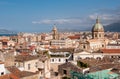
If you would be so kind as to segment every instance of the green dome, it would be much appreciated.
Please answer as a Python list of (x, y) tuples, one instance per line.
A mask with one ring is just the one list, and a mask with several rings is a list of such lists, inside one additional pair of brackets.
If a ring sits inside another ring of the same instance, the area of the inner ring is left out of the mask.
[(99, 23), (99, 19), (97, 17), (96, 22), (93, 27), (92, 29), (93, 33), (94, 31), (99, 32), (103, 32), (104, 30), (103, 25)]

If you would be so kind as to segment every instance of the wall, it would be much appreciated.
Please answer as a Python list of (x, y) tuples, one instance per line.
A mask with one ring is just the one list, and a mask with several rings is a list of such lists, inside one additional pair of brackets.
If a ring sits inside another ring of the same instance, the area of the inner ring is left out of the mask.
[(19, 79), (39, 79), (39, 74), (34, 74), (36, 75), (33, 75), (21, 78)]

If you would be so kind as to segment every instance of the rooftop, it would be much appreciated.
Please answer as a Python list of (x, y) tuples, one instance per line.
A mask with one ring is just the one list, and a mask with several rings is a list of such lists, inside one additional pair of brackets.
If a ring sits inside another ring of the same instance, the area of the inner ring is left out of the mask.
[(14, 75), (19, 78), (25, 77), (37, 74), (37, 73), (30, 72), (26, 71), (21, 71), (17, 68), (14, 66), (10, 66), (12, 67), (7, 67), (8, 70)]
[(120, 55), (120, 49), (101, 49), (102, 53), (119, 53)]
[(20, 79), (12, 74), (7, 74), (5, 75), (0, 76), (0, 79)]
[(15, 57), (15, 61), (20, 62), (33, 60), (40, 58), (37, 56), (25, 55), (19, 55)]
[(113, 67), (117, 64), (105, 63), (107, 64), (103, 64), (91, 67), (90, 70), (90, 72), (94, 72), (102, 70), (110, 69), (111, 68), (115, 68)]

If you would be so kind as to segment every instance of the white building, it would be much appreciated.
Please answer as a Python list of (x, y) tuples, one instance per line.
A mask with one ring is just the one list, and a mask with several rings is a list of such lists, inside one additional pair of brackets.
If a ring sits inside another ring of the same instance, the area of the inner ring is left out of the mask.
[(50, 56), (51, 56), (50, 61), (50, 63), (65, 63), (70, 57), (72, 55), (68, 52), (49, 52)]
[(120, 44), (108, 44), (106, 47), (106, 49), (120, 49)]
[(68, 61), (71, 56), (72, 55), (68, 52), (49, 52), (50, 56), (51, 56), (50, 60), (51, 66), (51, 70), (55, 71), (53, 72), (58, 72), (58, 66)]
[(5, 63), (0, 61), (0, 76), (10, 73), (5, 67), (4, 64)]
[(91, 59), (89, 58), (102, 59), (104, 57), (102, 53), (90, 53), (85, 51), (81, 51), (83, 52), (75, 53), (73, 54), (74, 58), (73, 57), (74, 61), (81, 59)]

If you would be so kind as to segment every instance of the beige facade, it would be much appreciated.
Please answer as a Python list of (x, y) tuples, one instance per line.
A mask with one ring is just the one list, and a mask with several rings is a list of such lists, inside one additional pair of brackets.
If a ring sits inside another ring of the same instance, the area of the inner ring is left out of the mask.
[(11, 50), (11, 53), (10, 51), (6, 51), (4, 52), (0, 52), (0, 60), (4, 62), (5, 67), (12, 66), (14, 65), (14, 54)]
[(31, 72), (35, 72), (39, 70), (37, 68), (38, 58), (34, 59), (25, 61), (19, 61), (21, 62), (17, 61), (15, 62), (15, 66), (19, 68), (23, 68), (23, 70)]
[(0, 44), (0, 49), (4, 48), (1, 46), (3, 46), (1, 41)]
[(41, 41), (41, 35), (37, 35), (36, 38), (37, 43), (38, 42)]
[(20, 78), (21, 79), (39, 79), (39, 74), (36, 74), (32, 75)]
[(11, 38), (8, 36), (0, 36), (0, 40), (5, 40), (3, 39), (8, 40)]
[(32, 72), (40, 71), (39, 72), (39, 76), (45, 78), (50, 78), (50, 61), (51, 60), (47, 59), (44, 61), (40, 60), (40, 58), (36, 56), (33, 56), (29, 57), (31, 56), (25, 57), (24, 56), (22, 57), (17, 56), (15, 62), (15, 66), (19, 68), (21, 70)]
[(66, 39), (62, 40), (51, 40), (51, 46), (57, 46), (61, 48), (65, 48), (72, 47), (73, 43), (73, 41), (69, 39)]
[(9, 45), (7, 46), (15, 46), (15, 42), (11, 40), (9, 40), (7, 44)]

